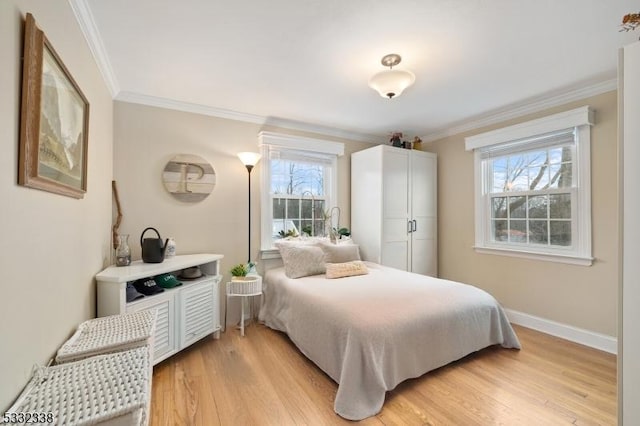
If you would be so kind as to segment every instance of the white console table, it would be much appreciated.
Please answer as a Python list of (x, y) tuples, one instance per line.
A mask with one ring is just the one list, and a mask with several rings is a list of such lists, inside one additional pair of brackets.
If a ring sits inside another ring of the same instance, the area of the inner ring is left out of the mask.
[[(176, 256), (161, 263), (144, 263), (140, 261), (132, 262), (130, 266), (122, 267), (111, 266), (96, 275), (97, 285), (97, 308), (99, 317), (149, 309), (157, 309), (157, 319), (154, 337), (154, 352), (153, 361), (154, 365), (213, 332), (213, 338), (219, 338), (221, 329), (220, 318), (219, 285), (222, 277), (220, 273), (220, 261), (225, 256), (218, 254), (193, 254)], [(166, 289), (161, 293), (149, 296), (130, 302), (126, 302), (126, 287), (128, 282), (165, 273), (171, 273), (177, 276), (181, 270), (198, 265), (204, 274), (201, 278), (188, 281), (182, 279), (183, 286)]]

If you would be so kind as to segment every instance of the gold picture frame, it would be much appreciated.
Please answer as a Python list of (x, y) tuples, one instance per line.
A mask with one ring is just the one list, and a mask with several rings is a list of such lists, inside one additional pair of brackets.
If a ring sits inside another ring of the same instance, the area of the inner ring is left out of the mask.
[(38, 27), (32, 14), (28, 13), (25, 19), (23, 73), (18, 175), (18, 184), (79, 199), (84, 197), (87, 187), (87, 158), (89, 111), (89, 103), (65, 66), (42, 31)]

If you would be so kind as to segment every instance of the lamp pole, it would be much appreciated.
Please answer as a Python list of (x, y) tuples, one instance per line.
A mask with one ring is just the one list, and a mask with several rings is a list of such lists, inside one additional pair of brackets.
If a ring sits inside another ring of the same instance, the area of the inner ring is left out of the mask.
[(241, 161), (245, 166), (248, 172), (248, 262), (251, 262), (251, 172), (254, 167), (260, 159), (261, 155), (257, 153), (249, 152), (241, 152), (237, 154)]
[(247, 163), (246, 167), (248, 172), (248, 263), (251, 262), (251, 191), (251, 172), (254, 166)]

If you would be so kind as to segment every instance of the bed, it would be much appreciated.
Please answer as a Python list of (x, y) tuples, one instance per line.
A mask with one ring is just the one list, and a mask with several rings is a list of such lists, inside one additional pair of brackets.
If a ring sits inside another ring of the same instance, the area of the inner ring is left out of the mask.
[(286, 333), (301, 352), (339, 384), (333, 410), (342, 417), (351, 420), (360, 420), (377, 414), (383, 406), (386, 391), (392, 390), (402, 381), (419, 376), (488, 346), (499, 344), (506, 348), (520, 348), (520, 344), (503, 310), (491, 295), (473, 286), (411, 273), (371, 263), (365, 262), (368, 274), (328, 280), (325, 273), (293, 279), (288, 278), (283, 267), (271, 269), (264, 274), (264, 301), (260, 311), (260, 320), (269, 327)]

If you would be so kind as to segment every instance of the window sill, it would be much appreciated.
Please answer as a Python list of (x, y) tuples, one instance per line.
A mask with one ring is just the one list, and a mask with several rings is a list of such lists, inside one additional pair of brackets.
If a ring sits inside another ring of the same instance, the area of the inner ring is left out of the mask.
[(571, 255), (555, 254), (543, 253), (521, 250), (474, 246), (474, 250), (478, 253), (484, 254), (499, 255), (522, 258), (534, 260), (548, 261), (552, 262), (561, 263), (584, 266), (592, 266), (594, 259), (593, 257), (583, 257)]
[(281, 257), (280, 253), (279, 253), (278, 249), (274, 248), (272, 249), (264, 249), (260, 251), (260, 259), (263, 260), (276, 259), (280, 259)]

